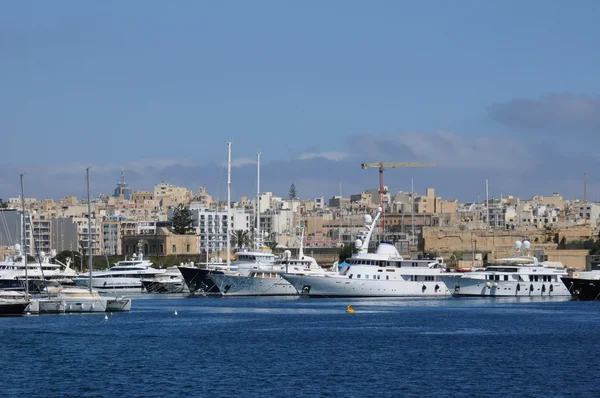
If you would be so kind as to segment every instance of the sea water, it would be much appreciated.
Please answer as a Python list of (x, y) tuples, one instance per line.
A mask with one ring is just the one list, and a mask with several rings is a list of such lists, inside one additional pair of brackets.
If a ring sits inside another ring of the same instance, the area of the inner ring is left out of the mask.
[[(289, 396), (374, 397), (430, 396), (443, 397), (600, 397), (599, 364), (600, 302), (579, 302), (543, 299), (320, 299), (294, 298), (191, 298), (179, 296), (141, 295), (133, 297), (132, 312), (107, 314), (71, 314), (0, 318), (0, 397), (206, 397), (285, 397)], [(355, 309), (355, 313), (346, 313), (348, 303)]]

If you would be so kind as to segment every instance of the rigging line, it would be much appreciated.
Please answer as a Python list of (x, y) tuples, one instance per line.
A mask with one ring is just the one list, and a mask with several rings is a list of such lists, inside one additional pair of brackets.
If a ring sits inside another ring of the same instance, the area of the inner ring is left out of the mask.
[[(5, 214), (4, 210), (0, 212), (2, 215), (2, 224), (7, 235), (8, 241), (7, 243), (10, 242), (12, 243), (8, 244), (6, 246), (13, 245), (12, 235), (10, 229), (9, 231), (8, 225)], [(0, 238), (2, 235), (3, 234), (0, 234)], [(1, 241), (0, 243), (1, 245)]]
[[(43, 286), (47, 287), (46, 284), (46, 279), (44, 273), (42, 264), (42, 260), (39, 249), (38, 244), (33, 233), (33, 220), (30, 213), (28, 212), (29, 221), (30, 225), (30, 228), (32, 232), (32, 241), (34, 248), (35, 253), (38, 260), (38, 262), (43, 282)], [(49, 293), (48, 289), (46, 289), (48, 294), (48, 298), (49, 297)], [(28, 253), (24, 253), (25, 256)]]

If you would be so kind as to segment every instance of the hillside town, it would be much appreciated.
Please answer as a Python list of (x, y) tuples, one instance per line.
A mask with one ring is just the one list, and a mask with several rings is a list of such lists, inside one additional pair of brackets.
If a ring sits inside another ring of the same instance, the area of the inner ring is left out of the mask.
[[(266, 191), (255, 198), (243, 197), (230, 204), (230, 231), (243, 231), (250, 239), (234, 246), (248, 245), (257, 239), (276, 250), (299, 247), (299, 227), (303, 227), (303, 245), (316, 253), (330, 253), (320, 259), (332, 263), (340, 247), (352, 245), (362, 228), (364, 214), (373, 214), (380, 205), (385, 210), (376, 239), (392, 241), (401, 253), (413, 255), (435, 253), (444, 257), (449, 263), (465, 267), (482, 265), (485, 260), (509, 255), (515, 239), (529, 238), (538, 254), (579, 269), (590, 267), (587, 246), (597, 235), (596, 227), (600, 216), (600, 205), (586, 200), (566, 200), (559, 193), (523, 199), (509, 195), (473, 203), (461, 203), (436, 196), (434, 188), (427, 188), (425, 193), (401, 192), (391, 193), (386, 186), (381, 196), (378, 187), (344, 197), (298, 199), (292, 183), (289, 197), (283, 198)], [(196, 192), (161, 181), (151, 191), (133, 191), (122, 176), (111, 197), (103, 195), (91, 200), (91, 221), (92, 251), (94, 256), (127, 256), (142, 251), (146, 256), (164, 257), (179, 255), (191, 257), (223, 252), (226, 246), (227, 226), (227, 203), (213, 198), (202, 185)], [(88, 246), (88, 202), (69, 195), (58, 201), (25, 198), (24, 202), (27, 210), (25, 238), (29, 253), (71, 251), (85, 253)], [(15, 197), (4, 201), (1, 214), (0, 243), (2, 254), (10, 252), (14, 244), (21, 241), (21, 198)], [(174, 233), (171, 218), (179, 205), (188, 209), (193, 220), (184, 234)], [(255, 236), (257, 199), (260, 213), (260, 237)]]

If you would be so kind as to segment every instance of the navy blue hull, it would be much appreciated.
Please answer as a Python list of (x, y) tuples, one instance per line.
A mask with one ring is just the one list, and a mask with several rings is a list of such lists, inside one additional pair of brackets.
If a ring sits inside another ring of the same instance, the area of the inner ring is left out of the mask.
[(190, 291), (190, 292), (215, 295), (219, 295), (220, 291), (215, 284), (209, 277), (210, 274), (222, 274), (222, 271), (209, 270), (195, 267), (184, 267), (178, 267)]
[(587, 279), (571, 278), (563, 277), (562, 280), (565, 285), (569, 290), (572, 295), (574, 300), (589, 301), (600, 300), (600, 280), (592, 279)]
[(7, 316), (22, 315), (25, 309), (29, 303), (27, 302), (23, 302), (19, 303), (0, 303), (0, 316)]

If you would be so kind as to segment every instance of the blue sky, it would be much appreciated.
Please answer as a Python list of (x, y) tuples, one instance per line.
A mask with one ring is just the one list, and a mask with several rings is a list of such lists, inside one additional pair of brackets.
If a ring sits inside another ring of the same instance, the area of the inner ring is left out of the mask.
[(224, 197), (226, 141), (233, 141), (232, 197), (256, 193), (255, 152), (262, 151), (261, 189), (285, 196), (292, 182), (302, 198), (338, 195), (340, 181), (345, 195), (378, 186), (377, 170), (361, 170), (360, 163), (379, 161), (422, 161), (439, 163), (441, 167), (387, 170), (385, 180), (391, 191), (409, 190), (412, 177), (418, 192), (432, 185), (443, 198), (470, 201), (485, 196), (485, 178), (490, 180), (490, 196), (548, 194), (559, 192), (568, 198), (583, 197), (583, 173), (587, 173), (588, 199), (600, 200), (599, 158), (600, 128), (600, 29), (597, 24), (600, 3), (596, 1), (334, 1), (292, 1), (200, 1), (8, 2), (0, 15), (0, 126), (3, 144), (0, 173), (0, 198), (19, 195), (19, 173), (26, 172), (26, 196), (45, 198), (85, 194), (85, 167), (92, 166), (92, 194), (111, 193), (123, 167), (132, 189), (149, 190), (162, 179), (194, 190), (202, 184), (215, 196)]

